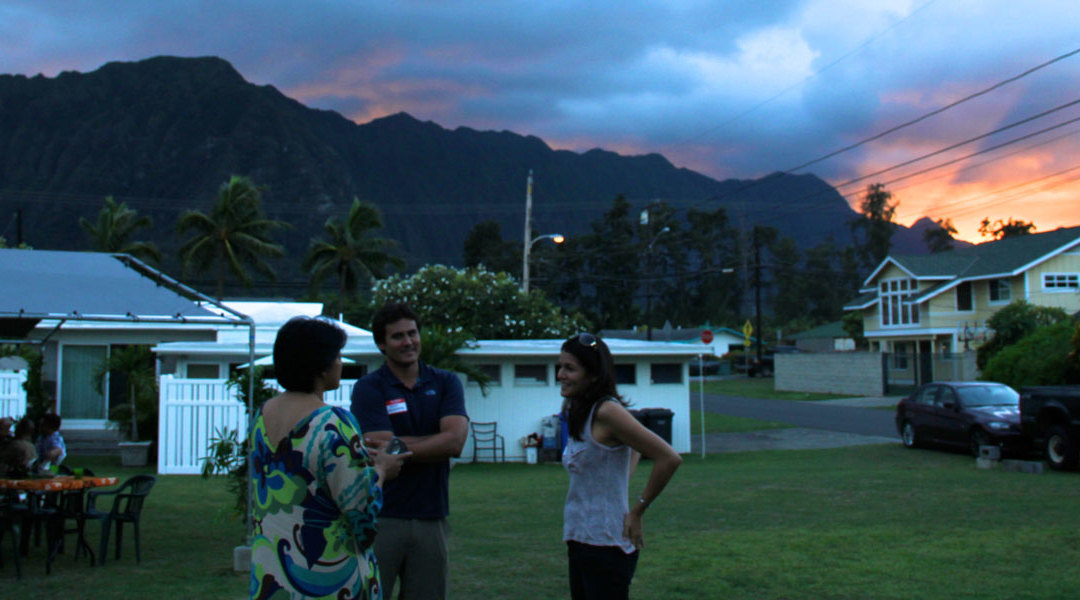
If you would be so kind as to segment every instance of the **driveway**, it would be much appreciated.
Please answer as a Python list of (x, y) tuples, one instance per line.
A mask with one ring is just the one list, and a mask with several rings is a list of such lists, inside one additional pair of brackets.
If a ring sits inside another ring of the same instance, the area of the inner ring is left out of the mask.
[[(706, 439), (706, 452), (714, 453), (777, 449), (802, 449), (825, 448), (870, 444), (898, 443), (899, 439), (894, 420), (895, 412), (874, 407), (895, 406), (900, 399), (887, 397), (843, 399), (828, 401), (806, 402), (707, 394), (704, 399), (706, 412), (792, 424), (793, 428), (740, 433), (707, 434)], [(692, 431), (692, 452), (701, 453), (701, 435)], [(695, 394), (691, 399), (691, 406), (697, 409), (699, 400)]]

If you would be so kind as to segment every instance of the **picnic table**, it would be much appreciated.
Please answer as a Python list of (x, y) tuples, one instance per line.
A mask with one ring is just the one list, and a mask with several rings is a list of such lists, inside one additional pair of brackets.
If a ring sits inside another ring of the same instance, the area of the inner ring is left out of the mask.
[[(7, 494), (9, 507), (22, 507), (15, 510), (22, 513), (24, 525), (36, 523), (45, 523), (49, 529), (46, 560), (46, 573), (51, 572), (51, 565), (63, 542), (64, 533), (78, 533), (77, 546), (87, 551), (94, 565), (93, 551), (83, 537), (83, 526), (85, 510), (84, 491), (92, 488), (117, 485), (118, 479), (114, 477), (58, 475), (54, 476), (33, 476), (25, 478), (0, 478), (0, 493)], [(30, 527), (23, 526), (21, 552), (25, 555), (28, 550)], [(64, 519), (76, 519), (79, 528), (73, 530), (64, 530)]]

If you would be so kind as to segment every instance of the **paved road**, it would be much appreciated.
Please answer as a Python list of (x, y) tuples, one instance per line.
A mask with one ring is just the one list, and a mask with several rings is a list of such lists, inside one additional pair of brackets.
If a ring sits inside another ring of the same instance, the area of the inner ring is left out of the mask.
[[(709, 454), (762, 450), (789, 450), (827, 448), (871, 444), (895, 443), (899, 439), (894, 424), (894, 412), (872, 407), (877, 406), (895, 406), (896, 398), (882, 398), (849, 399), (820, 402), (808, 402), (747, 398), (723, 395), (705, 395), (705, 410), (709, 412), (793, 424), (793, 428), (741, 433), (716, 433), (707, 435), (707, 450)], [(692, 453), (700, 452), (701, 437), (696, 432), (691, 432)], [(699, 398), (695, 394), (691, 403), (694, 408), (698, 407)]]
[[(898, 439), (893, 411), (875, 408), (842, 405), (849, 402), (806, 402), (705, 394), (705, 411), (748, 418), (787, 423), (800, 427), (838, 432)], [(699, 399), (695, 396), (690, 399), (692, 407), (697, 408)], [(884, 399), (879, 404), (896, 405), (894, 400)]]

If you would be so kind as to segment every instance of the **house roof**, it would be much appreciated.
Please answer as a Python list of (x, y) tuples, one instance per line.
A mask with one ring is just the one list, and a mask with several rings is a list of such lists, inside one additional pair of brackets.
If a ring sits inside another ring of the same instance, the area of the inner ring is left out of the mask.
[(857, 297), (844, 305), (844, 310), (858, 310), (866, 308), (878, 302), (878, 296), (876, 291), (861, 294)]
[(148, 319), (180, 323), (203, 322), (242, 322), (241, 318), (225, 310), (201, 306), (195, 300), (200, 294), (127, 255), (98, 253), (39, 250), (0, 249), (0, 281), (4, 282), (3, 292), (0, 296), (0, 318), (26, 320), (54, 319), (59, 320), (125, 320), (133, 322)]
[[(1023, 272), (1035, 265), (1066, 251), (1080, 246), (1080, 227), (1070, 227), (1043, 233), (1009, 237), (1004, 239), (927, 255), (891, 255), (885, 259), (863, 284), (868, 286), (888, 265), (894, 265), (920, 280), (942, 280), (913, 297), (911, 302), (922, 302), (965, 281), (1012, 276)], [(844, 309), (863, 308), (871, 303), (866, 297), (873, 294), (865, 294), (847, 304)]]

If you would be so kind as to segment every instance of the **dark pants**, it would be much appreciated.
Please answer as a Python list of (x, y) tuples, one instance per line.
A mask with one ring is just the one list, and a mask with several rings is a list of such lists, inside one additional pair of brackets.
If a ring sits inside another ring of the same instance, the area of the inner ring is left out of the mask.
[(609, 546), (593, 546), (568, 540), (569, 575), (571, 595), (572, 600), (625, 600), (629, 598), (629, 590), (638, 558), (638, 551), (626, 555), (619, 547)]

